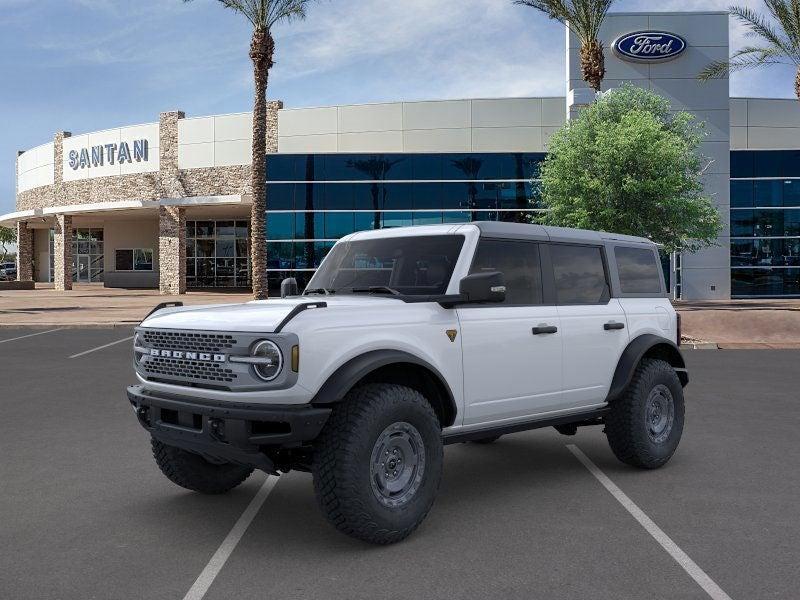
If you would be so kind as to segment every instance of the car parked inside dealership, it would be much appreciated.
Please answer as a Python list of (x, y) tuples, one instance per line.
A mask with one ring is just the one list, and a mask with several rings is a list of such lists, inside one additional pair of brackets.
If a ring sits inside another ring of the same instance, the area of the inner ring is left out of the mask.
[(684, 423), (683, 387), (689, 380), (679, 347), (679, 320), (668, 299), (655, 245), (643, 238), (531, 225), (488, 222), (360, 232), (347, 236), (336, 244), (301, 296), (290, 281), (285, 281), (286, 298), (212, 307), (167, 306), (153, 313), (135, 330), (134, 365), (139, 382), (127, 391), (141, 425), (150, 433), (155, 461), (170, 481), (202, 493), (223, 493), (241, 484), (256, 468), (275, 475), (293, 469), (312, 472), (318, 502), (330, 522), (344, 533), (375, 543), (392, 543), (407, 537), (430, 511), (440, 482), (444, 444), (469, 441), (489, 443), (508, 433), (550, 426), (570, 436), (580, 427), (602, 425), (614, 454), (626, 464), (649, 469), (664, 465), (677, 449)]

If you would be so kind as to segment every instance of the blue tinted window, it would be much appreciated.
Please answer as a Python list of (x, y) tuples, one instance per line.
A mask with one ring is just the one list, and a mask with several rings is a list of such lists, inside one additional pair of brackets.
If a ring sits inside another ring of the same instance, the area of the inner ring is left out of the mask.
[(295, 166), (298, 158), (294, 155), (286, 155), (276, 154), (274, 155), (268, 155), (266, 161), (267, 177), (267, 181), (295, 181)]
[(735, 269), (731, 271), (732, 283), (732, 294), (739, 296), (763, 296), (796, 295), (800, 294), (800, 269)]
[(731, 181), (731, 207), (752, 207), (754, 204), (754, 186), (753, 181)]
[(787, 180), (783, 182), (783, 206), (790, 207), (800, 207), (800, 180)]
[(295, 228), (295, 213), (268, 213), (266, 216), (266, 221), (267, 239), (278, 239), (282, 240), (289, 239), (293, 239)]
[(326, 184), (316, 183), (306, 183), (302, 184), (296, 184), (295, 189), (295, 210), (321, 210), (325, 208), (325, 198)]
[(484, 169), (485, 159), (479, 154), (474, 155), (466, 154), (463, 155), (453, 155), (445, 156), (444, 163), (444, 171), (443, 178), (447, 180), (473, 180), (485, 177), (483, 172), (489, 169)]
[(355, 220), (354, 231), (363, 231), (367, 230), (380, 229), (382, 224), (381, 217), (381, 213), (377, 212), (357, 212), (355, 215)]
[(412, 206), (412, 189), (415, 184), (397, 183), (386, 183), (381, 185), (381, 208), (385, 210), (399, 210), (410, 209)]
[(416, 209), (441, 209), (443, 205), (442, 188), (451, 184), (433, 183), (415, 183), (410, 186), (412, 189), (412, 202), (403, 207), (397, 208), (408, 208), (412, 206)]
[(446, 209), (462, 209), (469, 207), (469, 188), (470, 184), (462, 183), (442, 183), (442, 206)]
[(352, 210), (354, 206), (354, 194), (353, 187), (357, 184), (343, 183), (327, 183), (325, 186), (325, 210)]
[(471, 213), (467, 211), (444, 211), (443, 214), (443, 223), (466, 223), (471, 221)]
[(433, 225), (442, 223), (442, 213), (431, 211), (429, 212), (414, 212), (412, 215), (413, 225)]
[(381, 183), (357, 183), (353, 184), (354, 202), (354, 209), (359, 210), (378, 209), (381, 204)]
[(754, 173), (754, 152), (748, 151), (733, 151), (730, 158), (731, 162), (731, 178), (744, 178), (753, 177)]
[(294, 244), (290, 242), (267, 242), (267, 261), (268, 269), (289, 269), (294, 268), (294, 257), (293, 252), (294, 248)]
[(783, 230), (783, 235), (788, 236), (800, 236), (800, 210), (786, 210), (782, 211), (774, 211), (777, 212), (782, 212), (784, 217)]
[(781, 151), (760, 151), (754, 153), (755, 157), (755, 162), (754, 173), (756, 177), (778, 177), (782, 175), (782, 163), (783, 157)]
[(266, 204), (268, 210), (294, 210), (294, 194), (295, 184), (271, 184), (266, 186)]
[(337, 239), (354, 232), (354, 214), (350, 212), (345, 213), (325, 213), (325, 237), (331, 239)]
[(420, 154), (411, 156), (412, 170), (412, 178), (416, 180), (434, 180), (441, 179), (443, 174), (442, 165), (443, 160), (441, 155), (435, 154)]
[(413, 225), (412, 212), (388, 212), (383, 214), (383, 228), (407, 227)]
[(297, 212), (295, 222), (295, 238), (302, 239), (319, 239), (325, 237), (324, 230), (324, 213), (302, 212)]
[(783, 190), (783, 180), (760, 180), (754, 182), (755, 196), (754, 201), (754, 205), (759, 207), (770, 206), (782, 206)]

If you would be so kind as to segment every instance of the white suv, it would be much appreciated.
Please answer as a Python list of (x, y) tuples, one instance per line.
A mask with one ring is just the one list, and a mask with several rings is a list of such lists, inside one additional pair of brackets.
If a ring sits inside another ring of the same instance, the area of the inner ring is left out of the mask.
[(681, 438), (684, 419), (683, 388), (689, 380), (679, 348), (679, 320), (668, 299), (655, 245), (644, 239), (604, 233), (507, 223), (471, 223), (362, 232), (343, 237), (332, 249), (301, 296), (285, 280), (286, 298), (233, 305), (190, 307), (160, 305), (135, 331), (134, 362), (139, 384), (127, 389), (140, 423), (151, 433), (154, 456), (163, 473), (177, 485), (203, 493), (223, 493), (242, 483), (255, 468), (273, 474), (293, 469), (311, 472), (321, 510), (341, 532), (375, 543), (391, 543), (407, 537), (428, 514), (439, 486), (444, 445), (456, 442), (492, 443), (503, 434), (548, 426), (572, 436), (580, 426), (603, 425), (613, 453), (623, 462), (642, 468), (659, 468), (671, 458)]

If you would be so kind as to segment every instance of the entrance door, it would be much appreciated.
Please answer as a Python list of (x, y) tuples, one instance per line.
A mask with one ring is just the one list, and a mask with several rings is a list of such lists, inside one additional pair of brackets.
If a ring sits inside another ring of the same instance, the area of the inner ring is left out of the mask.
[(534, 242), (488, 239), (481, 239), (471, 271), (476, 272), (499, 271), (503, 273), (507, 290), (505, 303), (465, 306), (458, 308), (463, 358), (465, 407), (464, 425), (516, 420), (560, 408), (561, 386), (562, 339), (557, 306), (544, 306), (539, 245)]
[(79, 255), (77, 258), (77, 282), (90, 282), (90, 257), (87, 255)]

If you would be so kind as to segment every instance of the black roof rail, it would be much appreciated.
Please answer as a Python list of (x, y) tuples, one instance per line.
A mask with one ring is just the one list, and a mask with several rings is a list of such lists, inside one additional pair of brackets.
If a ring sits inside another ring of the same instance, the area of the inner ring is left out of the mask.
[(321, 301), (311, 302), (300, 304), (294, 307), (289, 313), (278, 325), (275, 329), (273, 333), (280, 333), (283, 328), (296, 316), (307, 309), (314, 308), (323, 308), (327, 307), (327, 302)]

